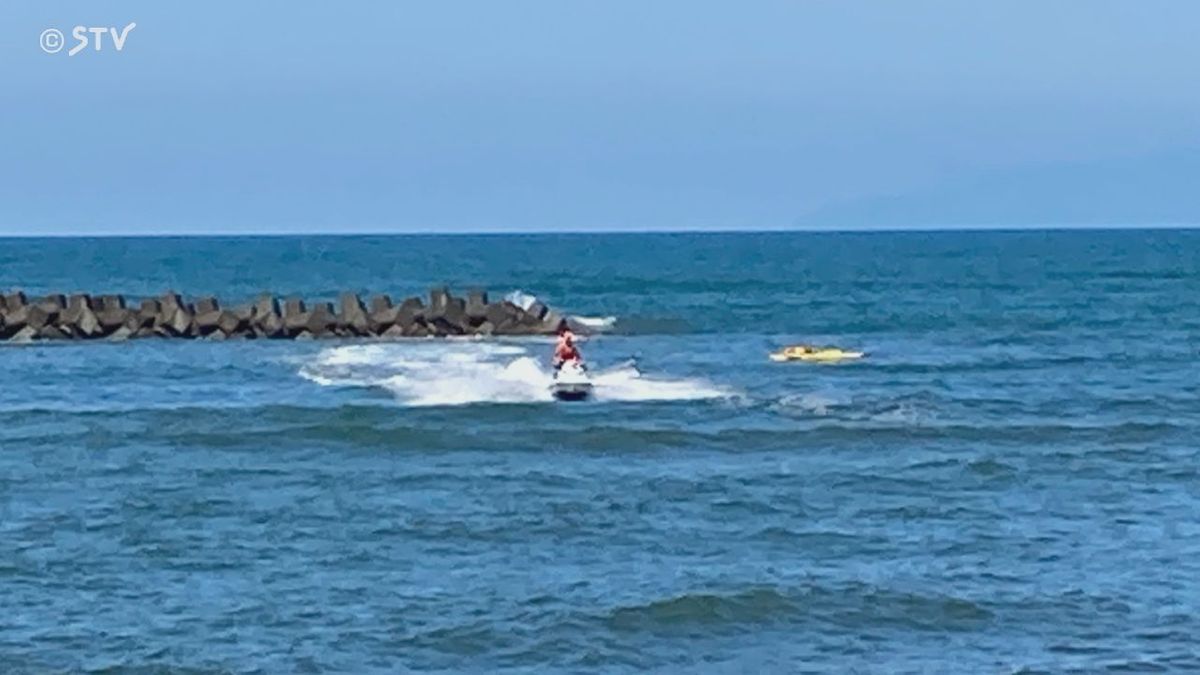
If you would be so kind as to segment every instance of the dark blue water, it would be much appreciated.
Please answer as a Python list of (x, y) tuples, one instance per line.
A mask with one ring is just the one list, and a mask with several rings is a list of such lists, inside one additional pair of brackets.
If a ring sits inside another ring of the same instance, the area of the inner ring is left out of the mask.
[[(419, 294), (435, 283), (525, 290), (578, 315), (619, 317), (613, 331), (584, 345), (600, 381), (598, 401), (572, 406), (546, 400), (548, 343), (537, 341), (55, 344), (0, 348), (0, 670), (137, 672), (658, 671), (676, 672), (1066, 672), (1200, 669), (1200, 232), (654, 235), (50, 240), (0, 240), (0, 288), (155, 295), (169, 288), (237, 300), (268, 290), (332, 299), (340, 289)], [(766, 352), (795, 340), (833, 343), (870, 352), (864, 361), (831, 366), (770, 363)]]

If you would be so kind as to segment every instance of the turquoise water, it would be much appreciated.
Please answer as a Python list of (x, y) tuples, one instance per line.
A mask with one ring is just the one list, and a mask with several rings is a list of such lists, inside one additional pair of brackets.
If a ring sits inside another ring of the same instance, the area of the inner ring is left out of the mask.
[[(601, 385), (595, 403), (554, 405), (546, 397), (548, 343), (539, 340), (479, 341), (53, 344), (0, 348), (0, 650), (6, 670), (135, 672), (512, 671), (537, 672), (1042, 672), (1200, 668), (1200, 232), (1152, 232), (644, 235), (45, 240), (0, 240), (0, 288), (156, 295), (168, 288), (236, 300), (267, 290), (333, 299), (339, 290), (423, 294), (433, 283), (524, 290), (577, 315), (619, 317), (613, 331), (584, 345)], [(832, 366), (769, 363), (767, 351), (801, 339), (865, 349), (868, 360)]]

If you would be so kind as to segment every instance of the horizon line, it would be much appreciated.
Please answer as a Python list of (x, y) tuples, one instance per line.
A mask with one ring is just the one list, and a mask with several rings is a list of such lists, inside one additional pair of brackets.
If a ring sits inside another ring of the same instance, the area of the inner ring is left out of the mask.
[(590, 229), (550, 229), (478, 230), (472, 229), (450, 230), (358, 230), (336, 231), (323, 230), (222, 232), (216, 231), (149, 232), (122, 232), (15, 234), (0, 232), (0, 239), (109, 239), (132, 238), (215, 238), (248, 237), (262, 238), (306, 236), (310, 237), (423, 236), (503, 236), (556, 235), (718, 234), (867, 234), (944, 232), (949, 233), (994, 232), (1184, 231), (1200, 229), (1200, 222), (1193, 223), (1113, 224), (969, 225), (909, 225), (905, 226), (829, 227), (697, 228), (656, 228), (634, 229), (612, 228)]

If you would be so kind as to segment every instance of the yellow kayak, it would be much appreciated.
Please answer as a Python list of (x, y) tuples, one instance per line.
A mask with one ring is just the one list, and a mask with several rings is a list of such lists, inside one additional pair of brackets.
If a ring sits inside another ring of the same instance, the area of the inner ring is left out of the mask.
[(797, 345), (787, 347), (769, 355), (770, 359), (777, 362), (796, 361), (821, 362), (829, 362), (845, 360), (858, 359), (866, 355), (862, 352), (845, 350), (834, 347), (816, 347), (808, 345)]

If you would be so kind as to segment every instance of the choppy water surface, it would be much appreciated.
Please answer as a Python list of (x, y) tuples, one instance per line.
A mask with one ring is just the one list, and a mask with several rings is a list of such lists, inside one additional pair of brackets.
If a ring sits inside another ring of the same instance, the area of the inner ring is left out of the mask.
[[(0, 241), (0, 288), (156, 294), (168, 288), (238, 299), (265, 289), (317, 297), (345, 289), (413, 293), (441, 281), (534, 292), (570, 312), (620, 318), (613, 332), (584, 346), (600, 380), (599, 401), (556, 405), (546, 396), (548, 344), (539, 340), (291, 343), (144, 343), (0, 347), (0, 654), (5, 670), (147, 672), (643, 671), (710, 672), (1036, 672), (1200, 669), (1200, 234), (1189, 232), (283, 238)], [(801, 339), (868, 350), (863, 362), (826, 366), (769, 363), (768, 350)]]

